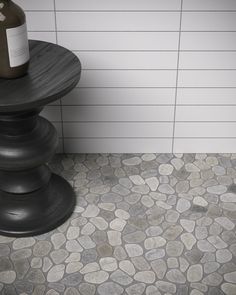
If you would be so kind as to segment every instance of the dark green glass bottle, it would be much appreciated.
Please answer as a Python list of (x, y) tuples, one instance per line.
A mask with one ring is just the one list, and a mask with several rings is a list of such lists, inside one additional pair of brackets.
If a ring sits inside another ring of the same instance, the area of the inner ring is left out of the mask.
[(10, 0), (0, 0), (0, 78), (8, 78), (8, 79), (20, 77), (27, 73), (28, 68), (29, 64), (29, 47), (27, 35), (26, 20), (24, 12), (20, 7)]

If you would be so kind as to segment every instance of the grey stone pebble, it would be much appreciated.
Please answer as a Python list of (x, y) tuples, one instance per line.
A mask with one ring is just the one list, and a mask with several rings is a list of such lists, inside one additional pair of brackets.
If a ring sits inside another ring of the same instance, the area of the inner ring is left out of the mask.
[(167, 243), (166, 249), (167, 253), (169, 256), (173, 256), (177, 257), (181, 255), (183, 251), (184, 247), (182, 243), (178, 241), (171, 241)]
[(191, 250), (184, 253), (184, 254), (187, 259), (191, 264), (195, 264), (199, 263), (201, 259), (203, 256), (203, 252), (195, 248)]
[(41, 256), (39, 257), (45, 256), (49, 253), (52, 247), (51, 243), (47, 241), (41, 241), (37, 242), (34, 246), (33, 250), (33, 254), (36, 256)]
[(21, 248), (26, 248), (30, 247), (35, 244), (35, 239), (30, 237), (31, 238), (20, 238), (13, 241), (13, 249), (16, 250), (23, 249)]
[(158, 281), (154, 284), (156, 284), (157, 288), (163, 292), (167, 292), (172, 294), (176, 293), (176, 286), (175, 284), (164, 281)]
[(111, 246), (109, 244), (105, 243), (97, 246), (97, 250), (98, 254), (102, 257), (107, 257), (112, 255), (113, 250)]
[(0, 257), (4, 257), (9, 255), (10, 253), (10, 247), (6, 244), (0, 244)]
[(178, 225), (172, 225), (174, 226), (170, 226), (163, 234), (162, 237), (166, 239), (167, 240), (176, 240), (176, 239), (183, 231), (182, 227)]
[(101, 284), (106, 281), (107, 281), (107, 280), (109, 276), (110, 275), (106, 272), (101, 270), (102, 271), (98, 271), (90, 273), (85, 274), (84, 279), (87, 282), (93, 284)]
[(207, 274), (214, 272), (220, 267), (220, 264), (217, 262), (211, 261), (213, 262), (206, 262), (204, 265), (204, 272)]
[(183, 273), (179, 272), (181, 271), (177, 269), (172, 269), (170, 270), (166, 273), (166, 275), (167, 279), (172, 282), (175, 283), (184, 284), (186, 281), (186, 279)]
[(44, 275), (40, 269), (30, 269), (26, 277), (27, 281), (28, 281), (34, 284), (42, 284), (45, 282), (45, 278)]
[(96, 291), (96, 287), (94, 285), (86, 283), (81, 283), (79, 286), (79, 290), (82, 295), (94, 295)]
[(97, 257), (97, 253), (95, 249), (91, 249), (87, 250), (84, 250), (81, 254), (81, 262), (84, 264), (86, 264), (96, 261)]
[(191, 204), (188, 200), (184, 199), (179, 199), (177, 203), (177, 204), (176, 208), (179, 213), (182, 213), (188, 210), (191, 206)]
[(34, 285), (33, 284), (28, 282), (24, 280), (25, 281), (15, 281), (14, 284), (15, 289), (21, 294), (21, 293), (32, 294), (34, 287)]
[(16, 277), (16, 272), (12, 270), (7, 270), (9, 271), (4, 271), (0, 272), (0, 283), (7, 284), (11, 284), (15, 281)]
[(160, 259), (158, 258), (163, 258), (165, 255), (165, 250), (163, 249), (153, 249), (149, 251), (145, 254), (146, 259), (150, 261), (153, 260)]
[(131, 157), (133, 158), (126, 159), (122, 161), (123, 164), (129, 166), (138, 165), (142, 162), (140, 158), (138, 157)]
[(139, 257), (135, 257), (131, 258), (132, 263), (133, 263), (137, 270), (143, 271), (146, 270), (150, 270), (150, 268), (151, 268), (149, 263), (147, 261), (143, 256), (137, 256)]
[(134, 279), (137, 281), (148, 284), (151, 284), (155, 282), (155, 273), (152, 271), (139, 271), (141, 272), (137, 272), (134, 276)]
[(82, 280), (82, 275), (80, 273), (76, 272), (76, 273), (71, 274), (65, 277), (61, 280), (61, 283), (67, 286), (74, 286), (72, 287), (76, 286), (80, 284)]
[(98, 286), (98, 290), (97, 288), (98, 294), (102, 295), (115, 294), (119, 295), (123, 294), (124, 289), (120, 286), (117, 284), (113, 282), (109, 282), (105, 283), (101, 284), (103, 285)]
[(219, 274), (215, 272), (213, 273), (212, 273), (207, 276), (203, 279), (203, 283), (210, 286), (219, 286), (223, 280), (222, 276)]
[(147, 236), (158, 236), (163, 233), (163, 229), (159, 226), (152, 226), (148, 228), (147, 228), (145, 232), (146, 232)]
[(80, 295), (79, 291), (75, 288), (74, 287), (70, 287), (66, 289), (64, 294), (67, 295)]
[(202, 265), (198, 264), (194, 264), (196, 265), (191, 265), (188, 270), (187, 273), (187, 280), (190, 282), (197, 282), (201, 281), (201, 280), (203, 276), (203, 270)]
[(165, 260), (163, 259), (156, 259), (158, 260), (151, 261), (151, 266), (154, 271), (156, 274), (158, 279), (163, 279), (165, 275), (167, 270), (167, 266)]
[(0, 272), (10, 270), (14, 269), (13, 268), (13, 267), (12, 263), (8, 257), (1, 257), (0, 260)]
[(44, 257), (43, 260), (43, 267), (42, 268), (43, 272), (47, 272), (52, 266), (53, 264), (51, 260), (47, 257)]
[(65, 267), (63, 264), (58, 264), (60, 265), (53, 266), (49, 271), (47, 275), (47, 281), (50, 282), (57, 282), (59, 281), (63, 278)]
[(120, 246), (116, 246), (114, 250), (114, 257), (118, 260), (125, 260), (127, 258), (127, 254), (123, 247)]
[(26, 259), (21, 259), (13, 261), (14, 267), (15, 272), (17, 273), (17, 278), (20, 279), (24, 278), (25, 275), (28, 271), (30, 267), (29, 261)]
[(223, 283), (221, 287), (222, 291), (227, 295), (234, 295), (236, 292), (236, 286), (235, 284), (227, 283)]
[(111, 280), (123, 286), (126, 286), (130, 284), (133, 280), (128, 274), (120, 270), (117, 270), (111, 274), (110, 277)]
[(136, 232), (128, 234), (123, 236), (124, 241), (128, 243), (139, 243), (143, 241), (145, 241), (143, 240), (147, 237), (146, 236), (142, 231), (136, 231)]
[(97, 245), (102, 244), (106, 242), (107, 242), (107, 235), (106, 231), (104, 231), (96, 230), (92, 235), (91, 237), (92, 239)]
[(66, 250), (62, 249), (57, 250), (53, 251), (50, 254), (50, 256), (52, 260), (55, 264), (59, 264), (63, 262), (69, 255), (69, 254)]
[(132, 285), (127, 288), (126, 289), (127, 294), (130, 295), (139, 295), (144, 294), (145, 289), (146, 285), (143, 283), (138, 283), (133, 285)]
[[(138, 257), (136, 257), (132, 259), (132, 262), (131, 262), (128, 260), (124, 260), (119, 263), (119, 268), (126, 273), (131, 276), (135, 274), (136, 270), (135, 272), (134, 264), (136, 266), (135, 262), (134, 261), (135, 258), (140, 258)], [(139, 256), (141, 257), (143, 256)]]

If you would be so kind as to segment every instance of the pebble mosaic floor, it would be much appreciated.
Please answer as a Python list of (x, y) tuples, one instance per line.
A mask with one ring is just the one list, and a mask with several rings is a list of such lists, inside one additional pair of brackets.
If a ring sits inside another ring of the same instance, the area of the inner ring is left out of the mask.
[(236, 214), (236, 154), (92, 154), (84, 155), (57, 155), (50, 164), (53, 170), (64, 177), (73, 185), (77, 195), (77, 205), (73, 214), (69, 220), (57, 229), (43, 235), (26, 238), (11, 238), (0, 236), (0, 295), (25, 295), (29, 294), (40, 295), (96, 295), (139, 295), (143, 294), (152, 295), (170, 294), (189, 295), (236, 295), (236, 236), (235, 232)]

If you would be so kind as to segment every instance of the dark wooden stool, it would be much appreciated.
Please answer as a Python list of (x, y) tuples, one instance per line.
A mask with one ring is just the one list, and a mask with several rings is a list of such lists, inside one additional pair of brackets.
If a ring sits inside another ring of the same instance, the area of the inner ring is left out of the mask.
[(63, 178), (51, 173), (47, 163), (55, 153), (58, 145), (58, 137), (54, 126), (47, 120), (38, 115), (44, 106), (62, 97), (73, 89), (78, 83), (81, 72), (80, 61), (72, 52), (58, 45), (39, 41), (30, 41), (30, 48), (31, 60), (28, 74), (23, 77), (14, 80), (0, 79), (0, 234), (8, 236), (28, 236), (40, 234), (50, 231), (60, 225), (72, 214), (75, 203), (75, 195), (71, 186)]

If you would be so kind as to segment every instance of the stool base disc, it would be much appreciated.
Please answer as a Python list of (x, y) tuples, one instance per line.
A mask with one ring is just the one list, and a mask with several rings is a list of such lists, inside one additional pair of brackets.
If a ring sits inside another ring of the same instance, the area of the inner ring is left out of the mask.
[(12, 194), (0, 191), (0, 235), (15, 237), (24, 237), (42, 234), (50, 231), (56, 228), (65, 222), (72, 214), (76, 203), (76, 197), (73, 189), (68, 182), (58, 175), (52, 174), (51, 178), (48, 184), (44, 187), (31, 193), (25, 194)]

